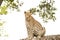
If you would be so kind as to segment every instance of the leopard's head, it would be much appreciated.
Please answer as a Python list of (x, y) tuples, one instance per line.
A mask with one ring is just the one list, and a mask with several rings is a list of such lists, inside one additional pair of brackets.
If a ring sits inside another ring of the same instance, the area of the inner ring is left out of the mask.
[(24, 13), (26, 18), (27, 16), (27, 18), (31, 16), (33, 14), (29, 11), (25, 11)]

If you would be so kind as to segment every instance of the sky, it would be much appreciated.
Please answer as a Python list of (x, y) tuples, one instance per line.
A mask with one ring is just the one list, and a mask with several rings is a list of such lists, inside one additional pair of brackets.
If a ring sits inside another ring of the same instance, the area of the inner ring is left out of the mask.
[[(9, 8), (8, 12), (10, 12), (6, 15), (4, 15), (0, 16), (0, 19), (3, 19), (0, 21), (6, 21), (2, 28), (3, 29), (7, 32), (3, 33), (4, 34), (6, 33), (10, 36), (8, 37), (0, 37), (0, 40), (13, 40), (11, 39), (15, 40), (19, 40), (19, 39), (28, 37), (27, 32), (26, 26), (25, 23), (24, 11), (26, 11), (30, 9), (30, 8), (37, 7), (41, 0), (19, 0), (19, 2), (23, 2), (25, 3), (21, 6), (23, 7), (18, 8), (20, 9), (20, 12), (15, 11), (17, 10), (11, 11)], [(40, 19), (38, 15), (32, 15), (36, 20), (42, 24), (42, 26), (46, 28), (46, 34), (45, 32), (46, 37), (48, 35), (56, 35), (60, 34), (60, 7), (59, 3), (60, 5), (60, 0), (56, 1), (58, 0), (55, 0), (55, 4), (54, 5), (57, 9), (55, 13), (57, 14), (55, 14), (56, 16), (56, 21), (54, 23), (51, 19), (48, 23), (43, 23), (42, 19)], [(4, 31), (3, 30), (3, 32), (4, 32)]]

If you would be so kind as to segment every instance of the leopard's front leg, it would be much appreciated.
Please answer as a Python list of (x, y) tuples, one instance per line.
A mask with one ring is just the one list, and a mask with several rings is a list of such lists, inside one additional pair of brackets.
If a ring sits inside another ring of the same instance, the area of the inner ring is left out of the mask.
[(31, 28), (28, 27), (27, 29), (28, 33), (28, 38), (25, 40), (32, 40), (34, 36), (33, 37), (33, 32)]

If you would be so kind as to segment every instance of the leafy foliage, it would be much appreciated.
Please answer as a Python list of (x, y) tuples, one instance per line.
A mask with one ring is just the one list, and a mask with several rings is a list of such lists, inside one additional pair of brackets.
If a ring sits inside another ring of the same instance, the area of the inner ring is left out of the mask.
[[(54, 7), (53, 6), (54, 1), (48, 3), (48, 2), (45, 1), (47, 0), (43, 1), (39, 4), (37, 8), (32, 8), (29, 10), (33, 13), (31, 14), (35, 14), (35, 12), (38, 12), (40, 17), (42, 18), (44, 22), (48, 22), (49, 18), (51, 21), (51, 18), (54, 22), (56, 19), (55, 15), (54, 17), (55, 12), (53, 12), (57, 9)], [(50, 0), (50, 1), (51, 1), (52, 0)]]
[(7, 7), (5, 6), (1, 7), (0, 8), (0, 15), (4, 15), (2, 14), (6, 15), (7, 13), (7, 9), (6, 11)]
[(4, 26), (2, 25), (6, 22), (3, 21), (1, 22), (0, 20), (0, 26)]
[[(55, 12), (56, 8), (52, 6), (54, 5), (53, 4), (55, 1), (50, 0), (50, 2), (46, 2), (48, 1), (46, 0), (44, 1), (43, 1), (39, 4), (37, 8), (32, 8), (29, 10), (33, 13), (31, 14), (35, 14), (35, 12), (38, 12), (39, 13), (39, 17), (40, 17), (44, 20), (42, 21), (46, 21), (46, 22), (50, 19), (52, 19), (54, 22), (56, 19), (54, 10)], [(7, 4), (1, 7), (0, 5), (0, 15), (4, 15), (2, 14), (6, 15), (8, 11), (7, 12), (7, 8), (11, 8), (9, 9), (13, 8), (11, 9), (17, 9), (19, 12), (19, 6), (22, 6), (23, 3), (20, 4), (18, 0), (15, 2), (13, 1), (15, 0), (2, 0)]]
[(8, 4), (6, 5), (7, 7), (16, 8), (17, 7), (18, 9), (18, 5), (13, 1), (15, 0), (6, 0), (4, 1)]
[(8, 11), (7, 10), (8, 8), (13, 9), (17, 9), (15, 10), (19, 11), (19, 6), (22, 6), (23, 3), (19, 3), (19, 1), (17, 0), (15, 3), (14, 0), (2, 0), (6, 3), (5, 4), (4, 6), (0, 6), (0, 15), (4, 15), (2, 14), (6, 15)]
[(4, 23), (0, 23), (0, 26), (4, 25), (2, 24)]

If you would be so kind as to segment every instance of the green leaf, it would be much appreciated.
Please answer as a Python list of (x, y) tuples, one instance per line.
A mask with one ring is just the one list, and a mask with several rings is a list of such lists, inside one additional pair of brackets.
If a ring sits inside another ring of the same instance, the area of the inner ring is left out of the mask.
[(7, 6), (2, 6), (4, 7), (0, 7), (0, 11), (1, 9), (0, 14), (0, 15), (7, 14), (7, 10), (6, 12), (7, 8)]
[(45, 17), (45, 13), (43, 13), (42, 16), (43, 19)]
[(41, 2), (44, 3), (46, 3), (46, 1)]
[(0, 23), (0, 26), (4, 25), (2, 24), (4, 23)]
[(54, 17), (53, 15), (53, 21), (57, 20), (56, 19), (55, 15)]
[(48, 16), (49, 15), (45, 14), (46, 18), (48, 18)]
[(39, 5), (39, 8), (42, 9), (42, 5)]
[(46, 10), (46, 11), (50, 16), (51, 12), (48, 11), (50, 10)]
[(32, 8), (31, 7), (30, 12), (34, 14), (36, 12), (36, 8)]
[(39, 8), (37, 11), (38, 12), (40, 12)]
[(55, 14), (53, 11), (52, 15)]
[(13, 0), (7, 0), (5, 1), (11, 2), (15, 1)]
[(57, 9), (52, 7), (51, 10), (55, 10)]

